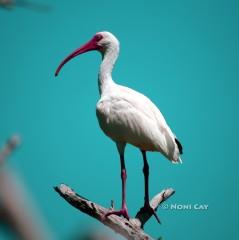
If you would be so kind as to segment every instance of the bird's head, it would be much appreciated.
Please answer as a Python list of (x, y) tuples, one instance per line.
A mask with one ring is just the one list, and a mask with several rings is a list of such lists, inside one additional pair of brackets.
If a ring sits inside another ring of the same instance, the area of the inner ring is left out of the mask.
[(69, 61), (75, 57), (81, 54), (86, 52), (95, 50), (100, 52), (104, 55), (107, 51), (108, 49), (115, 48), (119, 49), (119, 43), (117, 39), (112, 33), (104, 31), (105, 32), (99, 32), (94, 35), (92, 39), (83, 45), (79, 48), (74, 51), (61, 62), (57, 69), (55, 73), (55, 75), (56, 77), (59, 73), (62, 67)]

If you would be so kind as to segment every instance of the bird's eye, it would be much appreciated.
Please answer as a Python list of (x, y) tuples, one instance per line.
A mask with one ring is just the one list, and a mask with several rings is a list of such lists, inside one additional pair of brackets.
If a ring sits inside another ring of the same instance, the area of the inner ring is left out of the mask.
[(99, 34), (98, 33), (95, 37), (97, 41), (100, 41), (103, 37), (103, 36)]

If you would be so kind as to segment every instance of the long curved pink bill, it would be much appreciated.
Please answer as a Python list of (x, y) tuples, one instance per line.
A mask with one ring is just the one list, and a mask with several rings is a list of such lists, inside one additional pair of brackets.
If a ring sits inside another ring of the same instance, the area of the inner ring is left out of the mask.
[(88, 42), (81, 47), (77, 49), (63, 60), (58, 67), (55, 73), (55, 76), (59, 76), (58, 75), (63, 66), (69, 61), (75, 57), (81, 54), (92, 50), (96, 50), (97, 48), (96, 42), (94, 38)]

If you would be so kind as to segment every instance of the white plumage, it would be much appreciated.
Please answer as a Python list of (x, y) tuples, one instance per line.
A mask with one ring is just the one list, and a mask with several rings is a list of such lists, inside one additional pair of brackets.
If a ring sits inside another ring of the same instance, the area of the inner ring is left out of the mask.
[(129, 143), (145, 151), (158, 151), (174, 162), (179, 162), (179, 150), (175, 141), (175, 137), (174, 135), (168, 126), (163, 116), (157, 107), (145, 96), (131, 89), (113, 83), (109, 89), (110, 91), (105, 94), (103, 93), (97, 105), (96, 111), (100, 127), (106, 135), (116, 142), (121, 143)]
[(170, 160), (176, 163), (181, 161), (179, 148), (175, 139), (176, 138), (167, 124), (159, 109), (144, 95), (129, 88), (116, 84), (111, 77), (111, 73), (114, 64), (118, 56), (119, 50), (119, 42), (110, 32), (102, 32), (97, 34), (103, 35), (103, 39), (98, 44), (102, 46), (107, 46), (107, 50), (103, 54), (103, 61), (101, 65), (99, 76), (99, 85), (101, 97), (97, 105), (96, 112), (100, 126), (104, 133), (117, 143), (129, 143), (145, 151), (156, 151), (160, 152)]

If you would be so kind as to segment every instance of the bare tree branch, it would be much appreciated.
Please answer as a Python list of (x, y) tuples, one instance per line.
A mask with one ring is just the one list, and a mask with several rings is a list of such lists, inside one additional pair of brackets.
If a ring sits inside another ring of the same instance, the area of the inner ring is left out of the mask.
[[(112, 215), (108, 217), (104, 217), (109, 210), (109, 209), (103, 207), (81, 196), (74, 192), (71, 188), (64, 184), (62, 184), (59, 186), (54, 188), (56, 192), (70, 204), (82, 212), (96, 219), (124, 237), (129, 240), (153, 240), (153, 238), (143, 231), (142, 227), (149, 219), (152, 215), (152, 213), (146, 212), (143, 207), (140, 209), (135, 218), (128, 220), (124, 218), (116, 216), (117, 215)], [(162, 202), (163, 202), (168, 198), (173, 195), (175, 191), (171, 188), (162, 191), (153, 198), (150, 203), (151, 207), (156, 210)]]

